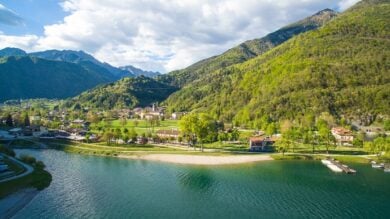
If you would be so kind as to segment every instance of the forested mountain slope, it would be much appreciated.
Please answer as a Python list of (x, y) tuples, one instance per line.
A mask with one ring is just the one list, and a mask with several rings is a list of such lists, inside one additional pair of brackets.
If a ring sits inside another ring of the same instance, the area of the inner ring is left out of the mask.
[(277, 120), (284, 118), (296, 118), (304, 114), (312, 114), (317, 115), (323, 112), (329, 112), (336, 116), (390, 115), (390, 6), (389, 1), (379, 0), (364, 0), (342, 14), (318, 30), (311, 31), (298, 36), (262, 55), (243, 63), (215, 71), (202, 79), (189, 84), (179, 91), (170, 96), (165, 103), (171, 111), (198, 111), (209, 112), (215, 117), (225, 121), (233, 121), (237, 124), (246, 124), (254, 127), (264, 115), (270, 115), (270, 119)]
[(337, 16), (337, 12), (329, 9), (325, 9), (311, 16), (282, 28), (262, 38), (247, 41), (233, 48), (232, 48), (220, 55), (209, 58), (198, 62), (184, 69), (172, 72), (168, 74), (162, 75), (158, 78), (160, 81), (171, 84), (175, 86), (182, 87), (187, 84), (206, 76), (211, 72), (221, 68), (227, 67), (234, 64), (241, 63), (262, 54), (276, 46), (284, 42), (292, 37), (305, 32), (316, 29), (320, 27), (332, 19)]
[(125, 78), (113, 83), (103, 85), (82, 93), (82, 94), (74, 98), (67, 100), (65, 104), (66, 107), (72, 107), (78, 104), (83, 107), (87, 107), (99, 109), (114, 109), (131, 108), (139, 106), (147, 106), (153, 103), (163, 101), (168, 96), (176, 90), (176, 88), (162, 83), (148, 77), (142, 76), (134, 78)]
[(11, 99), (44, 98), (64, 98), (74, 96), (99, 84), (106, 83), (110, 81), (109, 79), (96, 72), (87, 70), (79, 65), (67, 62), (53, 61), (27, 56), (8, 56), (0, 58), (0, 82), (0, 102)]

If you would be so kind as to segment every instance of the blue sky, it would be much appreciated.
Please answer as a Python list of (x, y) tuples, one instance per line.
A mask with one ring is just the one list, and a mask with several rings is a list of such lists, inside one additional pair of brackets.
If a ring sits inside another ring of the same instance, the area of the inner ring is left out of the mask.
[(99, 59), (115, 66), (132, 65), (148, 70), (164, 72), (182, 68), (202, 59), (219, 54), (236, 45), (250, 39), (259, 38), (288, 24), (302, 19), (326, 8), (342, 11), (355, 4), (358, 0), (216, 0), (0, 0), (0, 47), (18, 47), (28, 52), (52, 49), (62, 49), (83, 50), (93, 55)]
[(8, 25), (0, 22), (0, 30), (4, 33), (10, 35), (19, 35), (30, 34), (43, 35), (44, 26), (52, 24), (59, 22), (67, 15), (60, 5), (58, 0), (0, 0), (0, 4), (11, 10), (22, 19), (23, 25)]

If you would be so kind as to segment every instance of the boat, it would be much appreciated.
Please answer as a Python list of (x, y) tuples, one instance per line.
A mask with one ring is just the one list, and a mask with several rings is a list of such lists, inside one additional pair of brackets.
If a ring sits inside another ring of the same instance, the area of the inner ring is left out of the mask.
[(384, 169), (385, 174), (386, 173), (390, 173), (390, 164), (385, 164)]
[(384, 164), (382, 163), (380, 164), (372, 164), (372, 168), (375, 168), (380, 169), (384, 168)]
[(374, 161), (371, 161), (371, 164), (372, 168), (376, 168), (379, 169), (384, 168), (384, 163), (381, 163), (379, 164)]
[(327, 167), (333, 171), (336, 172), (343, 172), (343, 170), (337, 166), (333, 164), (328, 164)]
[(322, 164), (327, 165), (331, 164), (331, 162), (329, 160), (323, 159), (321, 160)]

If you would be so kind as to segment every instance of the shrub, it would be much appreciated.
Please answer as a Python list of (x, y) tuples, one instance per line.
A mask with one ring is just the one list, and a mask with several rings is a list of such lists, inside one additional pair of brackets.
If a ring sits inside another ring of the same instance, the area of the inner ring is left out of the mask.
[(31, 165), (34, 165), (36, 163), (36, 159), (34, 157), (27, 155), (21, 155), (20, 158), (20, 160)]
[(13, 150), (2, 145), (0, 145), (0, 152), (10, 156), (15, 157), (15, 152)]

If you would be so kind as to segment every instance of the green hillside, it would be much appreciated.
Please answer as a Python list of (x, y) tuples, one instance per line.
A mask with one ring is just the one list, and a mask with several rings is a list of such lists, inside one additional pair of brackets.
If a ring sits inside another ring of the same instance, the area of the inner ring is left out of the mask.
[(109, 79), (100, 74), (93, 71), (90, 71), (76, 64), (58, 61), (52, 61), (26, 56), (11, 56), (0, 58), (0, 88), (0, 102), (11, 99), (17, 99), (21, 98), (25, 99), (30, 98), (65, 98), (77, 95), (78, 94), (99, 84), (106, 83), (110, 81)]
[(271, 119), (277, 120), (283, 118), (296, 118), (304, 114), (311, 114), (318, 115), (322, 112), (328, 112), (337, 116), (355, 117), (371, 115), (390, 115), (390, 22), (390, 6), (389, 1), (367, 0), (359, 3), (319, 29), (302, 34), (260, 56), (243, 63), (215, 71), (200, 79), (189, 84), (169, 97), (166, 103), (171, 111), (191, 110), (208, 112), (217, 118), (227, 121), (233, 121), (237, 124), (246, 124), (254, 127), (266, 115), (270, 115)]
[(262, 38), (247, 41), (233, 48), (232, 48), (220, 55), (209, 58), (196, 63), (184, 69), (172, 72), (168, 74), (159, 76), (157, 80), (180, 87), (206, 76), (211, 72), (221, 68), (225, 68), (234, 64), (241, 63), (264, 53), (294, 36), (320, 27), (332, 19), (337, 16), (337, 12), (333, 11), (329, 9), (325, 9), (313, 15), (295, 23), (289, 25), (269, 34)]
[(91, 90), (84, 92), (80, 95), (65, 102), (65, 107), (74, 107), (77, 103), (84, 107), (103, 109), (111, 109), (115, 108), (117, 109), (141, 106), (147, 106), (153, 103), (162, 101), (172, 93), (176, 91), (176, 88), (162, 83), (148, 77), (142, 76), (134, 78), (125, 78), (110, 84), (99, 86)]

